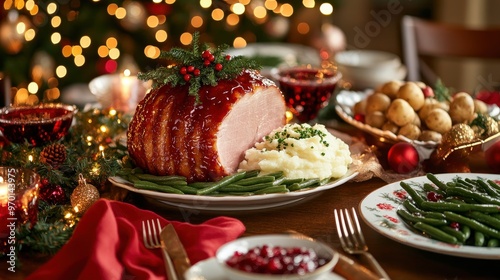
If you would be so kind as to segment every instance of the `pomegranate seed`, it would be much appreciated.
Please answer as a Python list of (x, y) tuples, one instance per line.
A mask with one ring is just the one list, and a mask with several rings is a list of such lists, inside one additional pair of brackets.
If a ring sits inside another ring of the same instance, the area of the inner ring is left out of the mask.
[(442, 195), (432, 191), (431, 191), (427, 193), (427, 198), (429, 201), (436, 202), (442, 199), (443, 198)]
[(241, 253), (237, 252), (225, 262), (227, 265), (236, 269), (248, 272), (267, 274), (303, 274), (310, 272), (327, 263), (329, 261), (324, 258), (318, 257), (316, 253), (310, 249), (298, 247), (286, 248), (279, 246), (272, 246), (264, 245), (259, 247), (255, 247), (247, 251), (247, 253)]
[(457, 222), (451, 222), (450, 225), (450, 227), (458, 231), (459, 229), (460, 231), (460, 224)]

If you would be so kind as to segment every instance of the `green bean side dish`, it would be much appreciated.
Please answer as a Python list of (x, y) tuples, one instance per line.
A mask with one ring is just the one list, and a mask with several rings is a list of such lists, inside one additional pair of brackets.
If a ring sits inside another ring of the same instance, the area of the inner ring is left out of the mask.
[(448, 182), (442, 182), (433, 173), (429, 173), (425, 176), (431, 182), (413, 186), (403, 180), (400, 185), (408, 195), (402, 206), (396, 211), (399, 217), (412, 229), (429, 237), (446, 243), (484, 247), (499, 247), (500, 233), (500, 185), (493, 180), (480, 178), (474, 179), (457, 177)]
[(143, 173), (141, 169), (137, 168), (124, 168), (118, 175), (123, 177), (133, 184), (135, 188), (139, 189), (155, 191), (166, 193), (193, 195), (220, 196), (246, 196), (275, 193), (284, 193), (302, 190), (323, 185), (329, 182), (331, 178), (321, 180), (317, 178), (309, 179), (292, 179), (284, 177), (283, 172), (279, 172), (263, 175), (259, 175), (259, 170), (245, 171), (239, 172), (226, 176), (215, 182), (200, 182), (188, 183), (185, 177), (172, 175), (160, 176)]

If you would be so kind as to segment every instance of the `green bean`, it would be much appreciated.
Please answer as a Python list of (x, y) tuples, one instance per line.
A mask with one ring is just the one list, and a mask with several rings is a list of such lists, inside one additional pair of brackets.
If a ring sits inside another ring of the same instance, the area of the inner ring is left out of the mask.
[(258, 176), (260, 172), (259, 170), (249, 170), (251, 171), (246, 171), (245, 176), (242, 178), (244, 179)]
[(427, 217), (418, 216), (414, 215), (407, 211), (402, 209), (399, 209), (395, 212), (404, 219), (408, 221), (413, 223), (422, 222), (431, 225), (435, 226), (439, 226), (446, 225), (447, 221), (445, 219), (425, 218)]
[(402, 181), (401, 180), (400, 185), (408, 194), (413, 200), (418, 207), (421, 207), (421, 203), (425, 202), (424, 198), (414, 189), (408, 184)]
[(299, 183), (305, 180), (306, 179), (300, 178), (285, 178), (285, 181), (284, 179), (283, 184), (287, 185), (291, 185), (295, 183)]
[(500, 219), (497, 218), (490, 215), (488, 215), (478, 211), (472, 211), (466, 215), (480, 222), (490, 226), (498, 230), (500, 230)]
[(138, 180), (134, 182), (134, 187), (138, 188), (139, 189), (155, 191), (167, 193), (179, 194), (183, 194), (183, 192), (175, 188), (168, 186), (163, 185), (159, 185), (155, 183), (148, 181), (144, 181)]
[(415, 228), (421, 231), (435, 239), (438, 240), (448, 243), (453, 244), (458, 244), (458, 242), (457, 238), (435, 227), (421, 222), (418, 222), (414, 224)]
[(471, 233), (471, 228), (469, 226), (465, 225), (460, 225), (460, 230), (464, 235), (466, 240), (470, 237)]
[(242, 179), (237, 181), (237, 185), (243, 186), (254, 185), (262, 183), (274, 182), (275, 178), (274, 176), (264, 175), (265, 176), (260, 176), (245, 178)]
[(160, 176), (151, 174), (137, 174), (136, 176), (141, 179), (144, 180), (154, 182), (161, 182), (180, 181), (186, 181), (186, 177), (183, 176), (173, 175)]
[(443, 195), (446, 193), (440, 189), (437, 188), (433, 185), (428, 183), (424, 183), (422, 189), (427, 192), (428, 192), (432, 191), (440, 194)]
[(218, 189), (226, 185), (228, 185), (243, 178), (245, 175), (245, 171), (235, 173), (231, 175), (227, 176), (216, 182), (212, 185), (201, 189), (198, 189), (197, 194), (200, 195), (204, 195), (212, 193)]
[(478, 180), (477, 182), (479, 187), (490, 196), (494, 198), (499, 199), (500, 197), (500, 193), (488, 183), (481, 180)]
[(494, 181), (490, 179), (488, 179), (487, 182), (490, 186), (500, 192), (500, 185), (498, 184)]
[(483, 233), (479, 231), (475, 231), (474, 234), (474, 246), (476, 246), (480, 247), (484, 245), (485, 241), (485, 237)]
[(438, 228), (445, 232), (455, 237), (456, 238), (458, 242), (462, 244), (466, 242), (467, 238), (465, 233), (459, 230), (453, 228), (448, 225), (445, 225)]
[(472, 204), (464, 203), (442, 202), (434, 202), (424, 201), (421, 206), (422, 209), (427, 210), (443, 212), (444, 211), (464, 212), (471, 211), (480, 211), (490, 213), (500, 213), (500, 208), (498, 205), (488, 204)]
[(500, 199), (490, 197), (483, 194), (472, 191), (464, 188), (458, 187), (452, 187), (448, 188), (447, 193), (449, 195), (457, 195), (471, 198), (481, 203), (493, 204), (498, 205), (500, 206)]
[(189, 186), (197, 189), (201, 189), (212, 186), (216, 183), (214, 182), (195, 182), (188, 184)]
[[(169, 187), (172, 187), (181, 191), (185, 194), (193, 194), (193, 195), (197, 194), (197, 191), (198, 189), (191, 187), (187, 185), (172, 185)], [(162, 186), (164, 186), (163, 184)]]
[[(227, 185), (220, 188), (219, 187), (219, 192), (252, 192), (269, 187), (273, 186), (272, 182), (266, 182), (264, 183), (257, 184), (251, 185), (246, 185), (240, 186), (242, 185), (233, 184)], [(239, 180), (238, 182), (235, 183), (239, 183)]]
[(419, 208), (407, 199), (403, 203), (403, 205), (409, 212), (417, 214), (423, 216), (423, 217), (441, 219), (445, 219), (445, 217), (443, 213), (439, 212), (431, 212), (425, 211)]
[(494, 238), (490, 238), (487, 243), (486, 247), (499, 247), (500, 244), (499, 239)]
[(313, 178), (315, 179), (308, 179), (298, 183), (295, 183), (287, 187), (290, 191), (294, 191), (302, 189), (313, 186), (318, 184), (320, 180), (317, 178)]
[(431, 173), (427, 173), (426, 176), (426, 177), (440, 189), (444, 191), (446, 191), (448, 187), (447, 185), (438, 179), (435, 175)]
[(273, 186), (259, 190), (254, 192), (254, 194), (259, 195), (257, 194), (262, 194), (279, 193), (285, 193), (289, 192), (288, 188), (284, 185), (280, 185), (278, 186)]
[(500, 233), (498, 230), (491, 228), (486, 225), (475, 220), (455, 213), (447, 211), (444, 212), (444, 213), (447, 219), (457, 222), (461, 224), (464, 224), (468, 226), (472, 229), (476, 231), (479, 231), (492, 237), (496, 238), (500, 238)]

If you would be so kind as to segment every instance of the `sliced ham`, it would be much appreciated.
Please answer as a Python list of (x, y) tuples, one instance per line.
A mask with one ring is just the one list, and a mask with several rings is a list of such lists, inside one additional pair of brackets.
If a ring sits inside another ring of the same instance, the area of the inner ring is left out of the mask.
[(189, 181), (214, 181), (237, 171), (238, 166), (244, 157), (244, 152), (273, 130), (284, 125), (286, 107), (282, 94), (273, 82), (254, 71), (245, 71), (235, 79), (219, 81), (217, 86), (202, 86), (199, 92), (200, 104), (195, 104), (195, 97), (188, 95), (188, 86), (182, 86), (173, 88), (167, 85), (152, 91), (141, 101), (129, 126), (127, 138), (129, 154), (138, 167), (149, 173), (159, 175), (181, 175), (187, 177)]

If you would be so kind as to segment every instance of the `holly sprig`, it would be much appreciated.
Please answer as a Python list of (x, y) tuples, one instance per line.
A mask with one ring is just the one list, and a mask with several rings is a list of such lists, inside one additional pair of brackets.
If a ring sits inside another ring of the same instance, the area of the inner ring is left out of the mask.
[(146, 80), (152, 80), (154, 89), (166, 85), (170, 85), (171, 87), (182, 86), (188, 84), (189, 86), (188, 95), (196, 97), (196, 104), (200, 103), (199, 96), (199, 90), (203, 85), (216, 86), (220, 80), (235, 78), (245, 69), (260, 70), (261, 66), (257, 61), (247, 57), (226, 55), (225, 52), (229, 46), (224, 44), (212, 49), (206, 43), (200, 44), (199, 32), (194, 32), (190, 50), (179, 48), (173, 48), (168, 51), (162, 51), (159, 58), (169, 60), (170, 65), (166, 66), (161, 66), (155, 69), (145, 72), (140, 72), (138, 75), (139, 79)]

